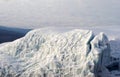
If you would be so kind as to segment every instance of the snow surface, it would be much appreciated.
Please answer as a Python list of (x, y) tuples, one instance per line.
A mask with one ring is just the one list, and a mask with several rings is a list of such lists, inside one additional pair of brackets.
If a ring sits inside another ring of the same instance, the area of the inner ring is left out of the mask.
[[(74, 29), (87, 29), (91, 30), (96, 34), (103, 32), (107, 35), (110, 41), (111, 51), (111, 55), (118, 58), (120, 53), (120, 9), (120, 0), (89, 0), (91, 1), (85, 0), (0, 0), (0, 25), (12, 27), (32, 29), (34, 28), (34, 29), (43, 27), (51, 27), (55, 28), (56, 32), (61, 32), (61, 34), (67, 31)], [(1, 55), (1, 60), (5, 58), (5, 62), (1, 61), (3, 64), (8, 61), (8, 63), (13, 63), (14, 60), (15, 62), (15, 67), (16, 68), (18, 67), (16, 65), (19, 65), (20, 64), (16, 64), (17, 62), (19, 63), (19, 61), (16, 62), (16, 58), (15, 60), (14, 57), (14, 55), (13, 56), (9, 55), (8, 57), (8, 53)], [(8, 51), (9, 48), (4, 48), (4, 45), (8, 46), (12, 45), (16, 47), (16, 46), (10, 43), (8, 45), (4, 44), (0, 45), (5, 49), (1, 50), (4, 52), (3, 50)], [(17, 45), (19, 49), (19, 45), (18, 41), (22, 41), (20, 40), (25, 39), (25, 37), (13, 43), (17, 44)], [(48, 28), (43, 32), (45, 33), (50, 29)], [(18, 49), (12, 48), (14, 49), (14, 53)], [(11, 58), (12, 62), (8, 59)], [(12, 54), (12, 50), (10, 48), (10, 52), (11, 51)], [(13, 71), (15, 72), (17, 70)], [(23, 67), (22, 65), (21, 68)]]
[[(103, 68), (105, 71), (105, 67), (104, 65), (110, 61), (110, 52), (109, 43), (107, 37), (102, 33), (99, 34), (95, 36), (93, 32), (89, 30), (78, 30), (80, 29), (75, 30), (62, 32), (50, 30), (46, 31), (46, 29), (39, 29), (31, 31), (26, 35), (26, 36), (17, 40), (13, 42), (8, 43), (0, 48), (0, 76), (6, 77), (4, 76), (19, 77), (17, 76), (24, 77), (47, 77), (62, 77), (60, 76), (67, 77), (94, 77), (100, 75), (97, 73), (101, 70), (102, 72)], [(101, 74), (105, 77), (106, 74)]]
[(0, 47), (5, 45), (10, 42), (6, 42), (1, 44), (0, 43)]

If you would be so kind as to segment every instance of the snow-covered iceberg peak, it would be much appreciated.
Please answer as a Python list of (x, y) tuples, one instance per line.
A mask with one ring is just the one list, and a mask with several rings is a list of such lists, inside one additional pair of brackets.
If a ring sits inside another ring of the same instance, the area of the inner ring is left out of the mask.
[(106, 36), (102, 33), (99, 33), (101, 34), (95, 36), (92, 31), (86, 30), (79, 30), (79, 29), (66, 32), (60, 32), (49, 30), (49, 31), (38, 29), (30, 32), (24, 37), (22, 38), (7, 44), (7, 45), (0, 47), (0, 76), (24, 77), (94, 77), (99, 75), (100, 71), (102, 71), (102, 70), (105, 65), (107, 61), (108, 64), (110, 57), (109, 53), (110, 55), (108, 40)]

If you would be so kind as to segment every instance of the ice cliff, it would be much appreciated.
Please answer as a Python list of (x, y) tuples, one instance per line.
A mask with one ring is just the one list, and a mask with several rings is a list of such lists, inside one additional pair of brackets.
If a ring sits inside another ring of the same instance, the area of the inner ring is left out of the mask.
[(0, 77), (100, 77), (100, 75), (104, 75), (103, 74), (102, 70), (105, 70), (105, 64), (109, 63), (110, 59), (110, 48), (108, 40), (106, 36), (102, 33), (98, 34), (99, 35), (94, 35), (92, 31), (86, 30), (74, 30), (66, 32), (61, 32), (46, 30), (37, 29), (37, 30), (30, 31), (26, 36), (15, 41), (11, 42), (4, 46), (0, 47)]

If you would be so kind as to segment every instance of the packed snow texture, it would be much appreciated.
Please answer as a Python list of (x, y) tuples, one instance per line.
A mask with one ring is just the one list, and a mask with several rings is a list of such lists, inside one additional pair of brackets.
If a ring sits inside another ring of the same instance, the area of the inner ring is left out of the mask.
[(110, 48), (107, 37), (102, 33), (98, 34), (99, 35), (94, 35), (92, 31), (86, 30), (74, 30), (66, 32), (60, 32), (49, 30), (49, 31), (38, 29), (30, 32), (24, 37), (17, 40), (13, 42), (8, 43), (0, 48), (0, 77), (97, 77), (100, 75), (104, 76), (102, 77), (107, 77), (105, 73), (104, 75), (101, 71), (106, 70), (105, 65), (105, 64), (109, 63), (110, 59)]

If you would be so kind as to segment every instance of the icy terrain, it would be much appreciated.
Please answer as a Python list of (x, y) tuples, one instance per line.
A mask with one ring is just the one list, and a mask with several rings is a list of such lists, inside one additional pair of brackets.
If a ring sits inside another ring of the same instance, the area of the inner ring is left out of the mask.
[[(0, 75), (9, 76), (10, 74), (13, 76), (21, 76), (25, 77), (35, 75), (39, 72), (40, 75), (50, 75), (54, 76), (63, 75), (61, 76), (66, 75), (70, 77), (71, 74), (75, 73), (76, 77), (79, 76), (84, 77), (81, 75), (84, 75), (83, 71), (90, 68), (85, 67), (84, 68), (81, 66), (88, 66), (85, 64), (91, 64), (91, 62), (86, 61), (90, 59), (91, 59), (93, 65), (99, 61), (98, 57), (102, 58), (100, 57), (102, 56), (98, 54), (96, 59), (91, 52), (95, 53), (100, 51), (101, 47), (101, 43), (97, 42), (94, 46), (93, 38), (96, 42), (97, 40), (95, 39), (103, 40), (107, 37), (102, 34), (98, 34), (103, 31), (108, 37), (111, 49), (111, 52), (104, 52), (115, 58), (120, 59), (120, 4), (120, 0), (0, 0), (0, 25), (5, 26), (20, 28), (26, 28), (23, 30), (13, 29), (11, 29), (17, 32), (4, 31), (6, 32), (4, 33), (0, 28), (0, 41), (4, 42), (11, 37), (7, 36), (16, 36), (19, 32), (23, 32), (26, 29), (34, 29), (43, 27), (48, 29), (44, 30), (36, 30), (29, 33), (24, 37), (13, 42), (8, 43), (0, 44), (0, 54), (1, 73)], [(73, 29), (84, 29), (91, 30), (94, 32), (88, 31), (88, 34), (86, 33), (87, 31), (76, 30), (72, 31)], [(96, 75), (99, 73), (93, 72), (88, 70), (86, 76), (90, 72), (90, 75)], [(85, 54), (88, 52), (86, 51), (90, 51), (89, 55), (85, 56), (81, 56), (79, 57), (77, 56)], [(48, 31), (50, 27), (55, 28), (55, 31)], [(59, 71), (60, 68), (64, 68), (64, 73), (65, 74), (60, 74), (63, 73), (63, 71)], [(63, 62), (62, 59), (63, 55), (65, 60)], [(64, 56), (62, 51), (66, 51)], [(71, 67), (80, 67), (72, 69)], [(98, 44), (97, 47), (97, 51), (96, 48), (96, 44)], [(117, 75), (119, 75), (120, 77), (120, 75), (117, 71)], [(104, 53), (102, 49), (101, 55), (102, 53)], [(70, 66), (71, 66), (68, 70), (67, 68)], [(74, 63), (74, 58), (75, 60), (75, 64)], [(78, 76), (76, 73), (77, 70)], [(54, 67), (54, 69), (50, 68)], [(107, 74), (103, 74), (101, 75), (105, 75)], [(106, 76), (104, 77), (108, 77), (110, 76)], [(49, 54), (50, 56), (46, 55)], [(80, 60), (75, 59), (77, 58)], [(55, 70), (57, 68), (58, 70)], [(82, 52), (84, 51), (85, 53)], [(83, 62), (82, 60), (83, 57)], [(67, 65), (64, 64), (69, 64)], [(103, 39), (102, 38), (103, 35)]]
[(92, 31), (86, 30), (78, 30), (80, 29), (75, 30), (62, 32), (50, 30), (46, 32), (46, 30), (44, 29), (38, 29), (30, 32), (24, 37), (17, 40), (13, 42), (8, 43), (5, 45), (0, 47), (0, 77), (97, 77), (100, 75), (104, 76), (102, 77), (107, 77), (106, 74), (106, 72), (102, 72), (104, 69), (104, 71), (108, 69), (105, 68), (105, 64), (109, 63), (110, 59), (110, 48), (108, 40), (106, 36), (102, 33), (98, 34), (99, 35), (94, 35)]

